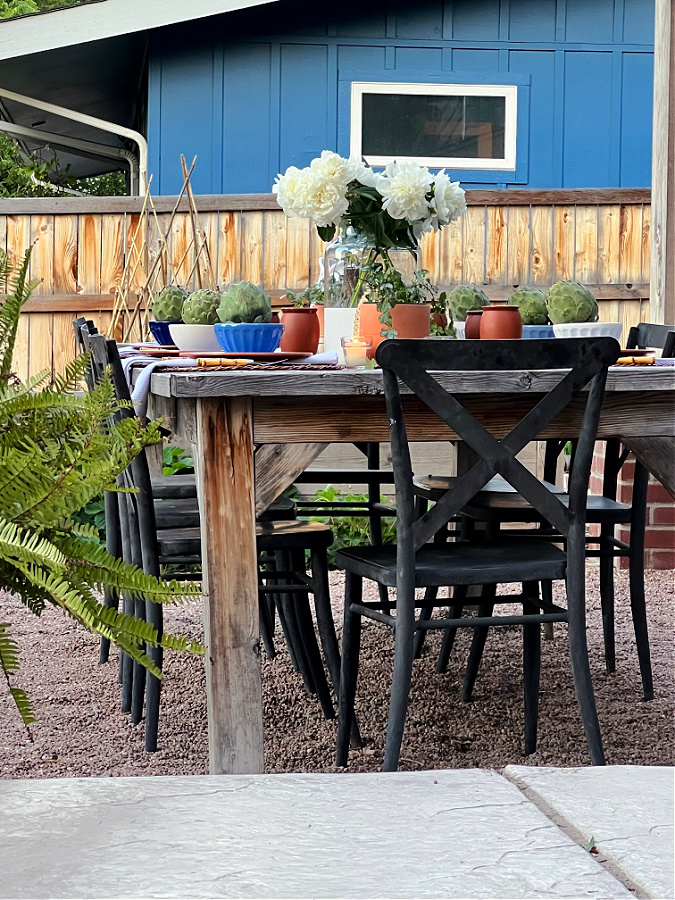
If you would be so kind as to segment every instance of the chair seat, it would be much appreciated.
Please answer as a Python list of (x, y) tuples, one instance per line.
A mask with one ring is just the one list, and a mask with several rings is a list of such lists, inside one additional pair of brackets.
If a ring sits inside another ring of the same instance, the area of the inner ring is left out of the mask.
[[(157, 529), (186, 528), (199, 528), (200, 518), (198, 502), (196, 495), (192, 498), (168, 499), (156, 499), (154, 504), (156, 525)], [(296, 520), (296, 510), (294, 502), (290, 498), (283, 497), (273, 502), (261, 516), (259, 521), (282, 520)]]
[[(532, 508), (530, 504), (501, 476), (495, 476), (485, 486), (467, 505), (463, 512), (474, 518), (482, 518), (487, 514), (506, 521), (535, 521), (541, 518)], [(631, 518), (631, 506), (600, 496), (588, 494), (587, 503), (587, 522), (592, 523), (629, 523)], [(456, 478), (447, 476), (435, 476), (421, 477), (415, 476), (413, 482), (415, 493), (436, 503), (450, 487), (456, 482)], [(570, 497), (561, 488), (543, 480), (544, 485), (567, 506)]]
[[(425, 587), (555, 580), (564, 578), (566, 570), (566, 554), (552, 543), (541, 541), (532, 541), (525, 546), (521, 541), (511, 539), (492, 542), (488, 544), (464, 542), (426, 545), (417, 553), (415, 561), (415, 587)], [(345, 548), (336, 553), (336, 566), (390, 587), (396, 587), (396, 545), (378, 547)]]
[(180, 475), (161, 476), (156, 476), (151, 478), (152, 491), (154, 499), (191, 499), (196, 497), (196, 476), (193, 474), (186, 474)]
[[(289, 520), (274, 522), (259, 522), (256, 527), (257, 547), (259, 552), (279, 550), (326, 548), (332, 544), (333, 536), (330, 527), (321, 523)], [(158, 529), (157, 534), (161, 558), (164, 563), (172, 557), (201, 556), (201, 539), (199, 527), (179, 527), (181, 528)]]

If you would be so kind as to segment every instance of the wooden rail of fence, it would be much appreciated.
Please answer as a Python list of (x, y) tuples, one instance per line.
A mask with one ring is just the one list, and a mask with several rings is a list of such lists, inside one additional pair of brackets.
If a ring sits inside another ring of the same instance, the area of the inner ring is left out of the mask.
[[(599, 299), (602, 320), (623, 322), (625, 328), (649, 317), (650, 195), (649, 190), (594, 190), (522, 191), (468, 191), (468, 210), (460, 221), (422, 240), (422, 262), (439, 286), (467, 283), (480, 284), (492, 299), (504, 299), (516, 285), (548, 285), (560, 279), (575, 279), (591, 286)], [(109, 328), (115, 288), (119, 284), (132, 235), (137, 227), (141, 203), (138, 198), (59, 198), (0, 201), (0, 245), (17, 261), (32, 244), (31, 276), (41, 280), (21, 319), (15, 365), (21, 378), (45, 369), (59, 372), (75, 353), (72, 323), (75, 314), (93, 319), (101, 330)], [(197, 197), (197, 203), (220, 285), (243, 279), (261, 285), (279, 303), (286, 288), (301, 289), (317, 282), (323, 245), (307, 220), (285, 218), (271, 195)], [(169, 253), (177, 262), (183, 256), (192, 228), (186, 208), (176, 216), (169, 237)], [(167, 221), (175, 200), (163, 197), (155, 200), (160, 221)]]

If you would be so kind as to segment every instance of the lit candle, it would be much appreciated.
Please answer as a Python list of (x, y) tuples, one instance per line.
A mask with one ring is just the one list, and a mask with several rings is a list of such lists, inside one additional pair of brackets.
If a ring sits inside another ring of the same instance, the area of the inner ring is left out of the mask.
[(368, 353), (371, 347), (371, 342), (365, 339), (358, 337), (347, 338), (343, 337), (341, 341), (346, 367), (351, 368), (361, 368), (365, 367)]

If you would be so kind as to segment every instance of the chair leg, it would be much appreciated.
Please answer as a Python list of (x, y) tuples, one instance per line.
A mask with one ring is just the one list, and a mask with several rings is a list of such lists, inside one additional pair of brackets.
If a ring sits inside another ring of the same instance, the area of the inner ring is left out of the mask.
[[(122, 677), (121, 682), (122, 686), (121, 699), (121, 711), (128, 714), (131, 710), (132, 700), (133, 664), (133, 659), (127, 654), (121, 652), (121, 659)], [(134, 604), (133, 599), (124, 598), (123, 603), (123, 610), (126, 615), (134, 615)]]
[[(139, 724), (143, 716), (143, 711), (145, 695), (146, 676), (147, 670), (139, 663), (134, 660), (133, 665), (131, 706), (131, 720), (134, 725)], [(137, 597), (134, 602), (134, 611), (136, 618), (144, 620), (146, 615), (145, 608), (145, 602)]]
[[(541, 582), (541, 593), (542, 599), (545, 604), (552, 605), (553, 601), (553, 585), (551, 581)], [(554, 639), (554, 631), (552, 622), (545, 622), (543, 629), (543, 640), (550, 641)]]
[[(529, 755), (536, 750), (537, 742), (537, 733), (541, 655), (541, 629), (539, 623), (523, 625), (523, 660), (524, 682), (524, 735), (525, 755)], [(523, 614), (538, 614), (540, 610), (538, 592), (538, 582), (523, 583), (523, 593), (529, 598), (523, 602)]]
[(407, 710), (413, 667), (413, 645), (415, 629), (414, 587), (412, 581), (405, 591), (399, 584), (397, 592), (397, 604), (393, 674), (383, 771), (397, 771)]
[[(161, 690), (161, 680), (151, 673), (147, 673), (146, 694), (145, 746), (146, 752), (156, 752), (158, 744), (158, 732)], [(146, 620), (155, 627), (159, 641), (163, 634), (163, 608), (161, 604), (146, 601)], [(163, 666), (163, 649), (159, 643), (156, 647), (148, 646), (147, 652), (157, 668), (162, 672)]]
[(611, 538), (614, 534), (614, 526), (602, 526), (599, 544), (601, 552), (599, 559), (599, 579), (604, 645), (606, 671), (608, 675), (616, 672), (615, 632), (614, 616), (615, 608), (614, 571), (614, 558), (612, 554)]
[[(434, 607), (434, 602), (437, 598), (438, 588), (434, 587), (430, 587), (425, 590), (424, 605), (421, 610), (417, 621), (427, 621), (432, 618)], [(415, 632), (413, 652), (414, 659), (420, 659), (421, 653), (426, 636), (426, 630), (420, 629)]]
[[(605, 760), (599, 723), (593, 690), (588, 653), (586, 629), (585, 600), (585, 546), (574, 549), (569, 541), (568, 546), (568, 563), (567, 582), (569, 650), (576, 697), (580, 712), (592, 765), (605, 765)], [(574, 565), (571, 559), (575, 550), (582, 557), (580, 562)]]
[[(482, 656), (489, 630), (488, 626), (475, 627), (461, 695), (462, 702), (471, 702), (473, 690), (480, 666)], [(494, 602), (482, 602), (477, 610), (480, 617), (492, 616), (494, 608)], [(494, 597), (496, 593), (496, 584), (482, 586), (482, 598)]]
[(274, 659), (276, 655), (273, 638), (273, 627), (271, 623), (270, 612), (268, 602), (267, 586), (262, 582), (259, 588), (259, 626), (265, 652), (268, 659)]
[[(120, 529), (120, 523), (117, 494), (106, 490), (104, 497), (106, 540), (106, 551), (116, 558), (122, 558), (122, 549)], [(104, 589), (104, 606), (117, 610), (119, 606), (119, 594), (109, 586)], [(107, 663), (109, 658), (110, 642), (108, 638), (102, 637), (100, 641), (100, 647), (99, 664)]]
[(351, 604), (361, 602), (362, 592), (362, 578), (347, 571), (345, 582), (345, 596), (343, 638), (338, 707), (338, 721), (336, 765), (344, 768), (348, 763), (348, 755), (354, 710), (360, 651), (361, 623), (361, 616), (351, 611)]
[[(306, 658), (301, 635), (297, 620), (294, 598), (292, 594), (282, 593), (279, 598), (280, 619), (286, 635), (289, 647), (297, 662), (299, 671), (307, 692), (311, 695), (316, 693), (310, 667)], [(291, 567), (290, 555), (284, 551), (276, 551), (275, 555), (277, 567), (277, 572), (291, 572)]]
[[(370, 506), (369, 519), (370, 543), (374, 546), (382, 546), (382, 523), (380, 514), (372, 509), (373, 504), (381, 502), (381, 484), (377, 484), (369, 484), (367, 490), (369, 508)], [(368, 469), (380, 469), (380, 445), (376, 442), (369, 442), (365, 445)], [(378, 584), (378, 593), (381, 604), (388, 606), (389, 602), (388, 590), (386, 586)]]
[(630, 601), (640, 670), (643, 688), (644, 700), (649, 701), (654, 699), (653, 679), (649, 641), (644, 584), (644, 550), (642, 544), (633, 549), (633, 538), (631, 534), (631, 553), (629, 563), (629, 575)]
[[(457, 632), (457, 628), (448, 628), (444, 630), (443, 639), (436, 666), (436, 673), (441, 674), (446, 673), (450, 655)], [(467, 594), (467, 586), (455, 586), (453, 590), (452, 618), (460, 618), (462, 614)]]

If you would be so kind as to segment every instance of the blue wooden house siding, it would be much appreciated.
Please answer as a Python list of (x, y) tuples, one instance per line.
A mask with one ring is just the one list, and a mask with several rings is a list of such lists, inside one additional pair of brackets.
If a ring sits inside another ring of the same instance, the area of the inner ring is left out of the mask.
[(654, 0), (421, 0), (417, 3), (358, 3), (335, 6), (283, 1), (275, 4), (156, 31), (151, 36), (148, 107), (148, 136), (155, 191), (162, 194), (176, 193), (182, 182), (178, 155), (199, 156), (192, 184), (198, 193), (269, 192), (276, 174), (292, 164), (303, 167), (325, 147), (349, 154), (351, 81), (393, 81), (518, 84), (519, 90), (517, 164), (515, 173), (454, 171), (465, 187), (524, 188), (645, 187), (650, 185)]

